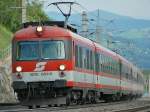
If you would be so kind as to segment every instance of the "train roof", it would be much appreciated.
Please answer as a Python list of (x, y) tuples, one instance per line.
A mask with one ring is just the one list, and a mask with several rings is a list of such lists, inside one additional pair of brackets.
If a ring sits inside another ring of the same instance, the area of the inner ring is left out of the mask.
[(101, 51), (106, 54), (110, 55), (113, 59), (120, 60), (125, 64), (128, 66), (132, 67), (135, 71), (136, 69), (136, 72), (140, 73), (141, 77), (142, 76), (142, 72), (139, 70), (141, 69), (139, 69), (134, 65), (122, 56), (118, 54), (117, 53), (112, 51), (107, 48), (104, 47), (98, 43), (95, 42), (89, 39), (88, 39), (76, 34), (69, 31), (69, 32), (72, 36), (73, 38), (78, 40), (84, 42), (89, 45), (95, 45), (96, 49), (100, 50)]
[(116, 58), (116, 53), (102, 46), (94, 41), (81, 36), (74, 33), (70, 32), (74, 40), (75, 39), (79, 41), (81, 41), (87, 44), (88, 44), (89, 48), (91, 46), (95, 46), (97, 50), (98, 49), (100, 50), (105, 54), (111, 55), (114, 59), (115, 58), (116, 60), (117, 56)]
[(105, 54), (111, 55), (113, 58), (118, 60), (116, 53), (112, 51), (107, 48), (104, 47), (98, 43), (95, 43), (96, 49), (100, 50)]
[[(74, 40), (78, 41), (79, 42), (85, 43), (89, 45), (89, 47), (93, 48), (94, 44), (92, 40), (91, 42), (91, 40), (81, 36), (75, 33), (69, 32)], [(82, 44), (83, 46), (85, 45), (83, 44)]]
[(133, 68), (131, 69), (135, 69), (133, 70), (139, 73), (139, 76), (140, 74), (143, 78), (143, 73), (142, 72), (138, 67), (134, 65), (126, 59), (120, 55), (118, 54), (117, 54), (120, 59), (121, 59), (123, 63), (131, 67)]
[[(42, 34), (43, 32), (42, 37), (47, 38), (52, 37), (56, 37), (55, 38), (62, 36), (63, 37), (69, 38), (71, 36), (69, 32), (70, 31), (63, 28), (56, 26), (43, 26), (43, 30)], [(29, 26), (27, 27), (22, 29), (18, 31), (14, 34), (14, 39), (28, 39), (40, 37), (37, 35), (36, 27), (37, 29), (37, 26)]]
[[(56, 26), (64, 28), (65, 26), (65, 22), (63, 21), (42, 21), (38, 22), (27, 22), (22, 24), (23, 29), (24, 28), (27, 28), (29, 26)], [(67, 29), (75, 33), (77, 33), (77, 29), (73, 26), (71, 24), (67, 23)]]

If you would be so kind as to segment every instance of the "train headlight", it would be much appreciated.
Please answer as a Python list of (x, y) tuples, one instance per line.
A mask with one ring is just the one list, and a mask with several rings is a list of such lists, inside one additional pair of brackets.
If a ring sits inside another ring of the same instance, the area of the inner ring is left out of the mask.
[(36, 30), (38, 31), (36, 32), (42, 32), (43, 30), (42, 26), (37, 26)]
[(21, 72), (22, 71), (22, 67), (21, 66), (17, 66), (16, 69), (17, 72)]
[(61, 71), (65, 70), (66, 66), (65, 68), (65, 65), (60, 65), (59, 68)]

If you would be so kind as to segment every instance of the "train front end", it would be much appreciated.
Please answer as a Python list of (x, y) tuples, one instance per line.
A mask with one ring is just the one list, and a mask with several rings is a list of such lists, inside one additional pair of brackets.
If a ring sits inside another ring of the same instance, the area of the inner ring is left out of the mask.
[(31, 99), (48, 98), (54, 98), (58, 96), (61, 96), (66, 95), (70, 87), (70, 83), (69, 83), (72, 79), (71, 71), (72, 69), (72, 54), (72, 48), (71, 39), (66, 29), (60, 28), (56, 26), (30, 26), (28, 27), (23, 29), (17, 32), (14, 36), (12, 43), (13, 47), (12, 52), (12, 66), (13, 86), (14, 90), (17, 94), (18, 98), (21, 102), (24, 101)]

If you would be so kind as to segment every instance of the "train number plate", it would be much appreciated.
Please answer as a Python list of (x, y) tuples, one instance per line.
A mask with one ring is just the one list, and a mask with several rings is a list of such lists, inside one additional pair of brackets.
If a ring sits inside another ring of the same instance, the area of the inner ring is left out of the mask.
[(50, 71), (49, 73), (45, 72), (40, 72), (42, 73), (32, 73), (29, 75), (34, 76), (43, 76), (52, 75), (52, 73)]

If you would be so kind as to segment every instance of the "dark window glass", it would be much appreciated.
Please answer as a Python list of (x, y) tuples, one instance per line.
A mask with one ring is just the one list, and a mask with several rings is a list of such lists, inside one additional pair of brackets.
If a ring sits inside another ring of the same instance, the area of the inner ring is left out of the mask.
[(65, 46), (63, 41), (53, 41), (48, 40), (44, 41), (24, 41), (18, 42), (17, 49), (17, 54), (16, 59), (19, 60), (31, 60), (46, 59), (64, 59), (65, 57)]
[(90, 54), (88, 49), (86, 50), (87, 60), (87, 69), (90, 69)]
[(92, 71), (93, 67), (93, 60), (92, 51), (90, 51), (90, 68)]
[(78, 46), (76, 44), (75, 49), (75, 66), (78, 67), (79, 65), (78, 56), (79, 58), (78, 51)]
[(39, 58), (39, 42), (37, 41), (32, 41), (30, 42), (27, 41), (23, 42), (19, 42), (17, 48), (17, 60), (35, 60)]
[(83, 67), (82, 56), (82, 49), (83, 48), (79, 47), (79, 67), (82, 68)]
[(41, 56), (42, 54), (41, 58), (44, 59), (64, 59), (65, 57), (65, 49), (64, 42), (62, 41), (43, 41), (39, 44), (41, 44), (41, 49), (42, 51)]
[(99, 54), (97, 52), (95, 55), (96, 67), (96, 72), (99, 72), (100, 70), (100, 66), (99, 63), (100, 65), (99, 60)]

